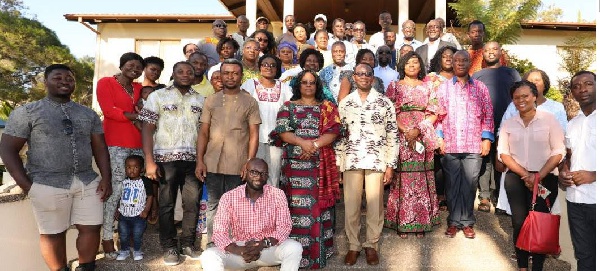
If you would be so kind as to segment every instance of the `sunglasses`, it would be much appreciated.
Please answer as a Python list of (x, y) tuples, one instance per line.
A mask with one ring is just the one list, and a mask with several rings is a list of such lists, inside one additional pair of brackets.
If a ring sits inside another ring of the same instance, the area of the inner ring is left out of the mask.
[(255, 38), (256, 41), (260, 43), (264, 42), (268, 42), (268, 39), (264, 38), (262, 38), (258, 37), (260, 38)]
[(391, 54), (391, 51), (379, 51), (376, 53), (381, 54)]
[(301, 84), (307, 86), (311, 86), (316, 85), (316, 81), (311, 81), (304, 80), (300, 81)]
[(269, 176), (268, 172), (263, 172), (255, 170), (248, 170), (249, 175), (252, 177), (259, 177), (268, 178)]
[(73, 134), (73, 125), (71, 120), (66, 118), (62, 120), (63, 130), (63, 132), (66, 134), (64, 135), (69, 135)]
[(371, 72), (354, 72), (353, 74), (359, 77), (372, 77), (373, 75), (373, 73)]
[(221, 28), (225, 28), (228, 26), (225, 24), (216, 24), (214, 25), (212, 26), (214, 27)]
[(261, 67), (268, 68), (272, 68), (276, 67), (276, 63), (263, 63), (262, 62)]

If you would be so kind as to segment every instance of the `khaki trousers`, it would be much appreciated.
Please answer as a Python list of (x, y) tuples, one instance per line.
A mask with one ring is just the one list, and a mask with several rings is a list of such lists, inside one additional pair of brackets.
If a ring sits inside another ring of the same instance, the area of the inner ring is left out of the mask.
[[(357, 251), (361, 251), (363, 247), (370, 247), (378, 250), (378, 243), (383, 227), (384, 218), (383, 197), (383, 193), (384, 187), (383, 182), (384, 172), (368, 170), (350, 170), (343, 172), (343, 181), (345, 213), (345, 230), (349, 244), (349, 250)], [(361, 245), (359, 241), (361, 207), (363, 184), (364, 183), (366, 198), (366, 207), (367, 211), (366, 218), (366, 237), (365, 242)]]

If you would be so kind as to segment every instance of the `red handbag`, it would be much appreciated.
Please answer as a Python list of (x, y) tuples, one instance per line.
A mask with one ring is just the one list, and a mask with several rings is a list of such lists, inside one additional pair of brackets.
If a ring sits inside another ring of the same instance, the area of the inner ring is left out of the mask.
[(524, 222), (518, 237), (516, 245), (517, 248), (533, 253), (540, 254), (545, 254), (558, 255), (561, 251), (559, 241), (560, 215), (556, 215), (549, 213), (538, 212), (534, 210), (538, 193), (539, 174), (536, 172), (535, 177), (531, 207), (529, 213)]

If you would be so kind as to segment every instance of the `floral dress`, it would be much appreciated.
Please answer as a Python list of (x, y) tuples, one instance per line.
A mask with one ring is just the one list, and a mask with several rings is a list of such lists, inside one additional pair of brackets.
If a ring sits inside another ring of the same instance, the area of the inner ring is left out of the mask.
[(440, 223), (439, 210), (435, 188), (434, 169), (433, 157), (436, 146), (436, 137), (433, 124), (428, 121), (426, 117), (437, 112), (437, 101), (435, 92), (430, 83), (422, 83), (415, 86), (411, 86), (397, 82), (392, 82), (386, 91), (386, 95), (394, 104), (396, 109), (398, 126), (420, 129), (420, 134), (416, 140), (424, 145), (425, 149), (421, 154), (408, 146), (408, 142), (402, 133), (399, 134), (400, 144), (399, 160), (394, 180), (391, 187), (384, 222), (384, 226), (400, 232), (420, 232), (431, 231), (433, 226)]

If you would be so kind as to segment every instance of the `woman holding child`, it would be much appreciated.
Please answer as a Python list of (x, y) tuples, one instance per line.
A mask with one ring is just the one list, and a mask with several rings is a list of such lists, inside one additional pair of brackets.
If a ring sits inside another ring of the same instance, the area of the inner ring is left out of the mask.
[(113, 76), (105, 77), (99, 80), (97, 84), (97, 99), (104, 117), (103, 124), (104, 133), (110, 156), (112, 175), (112, 184), (113, 194), (104, 202), (104, 212), (102, 242), (103, 250), (107, 259), (115, 259), (118, 255), (114, 248), (113, 233), (114, 216), (122, 191), (121, 183), (125, 178), (124, 160), (131, 154), (143, 155), (140, 131), (134, 125), (138, 115), (135, 106), (140, 98), (142, 84), (132, 81), (140, 77), (146, 65), (144, 60), (140, 55), (131, 52), (123, 54), (120, 58), (119, 72)]

